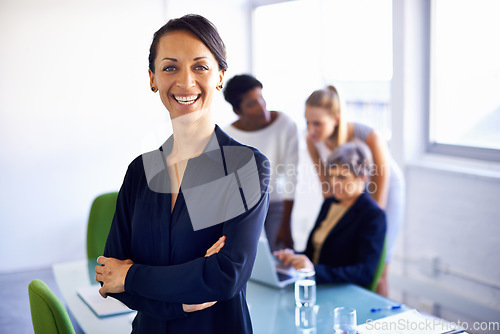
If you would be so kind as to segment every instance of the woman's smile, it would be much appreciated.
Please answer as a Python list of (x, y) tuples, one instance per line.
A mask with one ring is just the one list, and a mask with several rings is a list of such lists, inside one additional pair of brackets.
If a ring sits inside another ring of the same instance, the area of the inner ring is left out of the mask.
[(185, 96), (173, 95), (174, 99), (179, 103), (183, 105), (191, 105), (195, 103), (198, 100), (201, 95), (202, 94), (197, 94), (199, 95)]
[(158, 46), (158, 52), (155, 62), (155, 74), (150, 71), (151, 87), (157, 87), (161, 100), (169, 112), (172, 119), (196, 112), (201, 112), (193, 121), (199, 117), (208, 116), (213, 97), (216, 92), (216, 88), (222, 81), (225, 72), (219, 69), (218, 64), (212, 53), (196, 36), (189, 32), (180, 30), (168, 33), (161, 37)]

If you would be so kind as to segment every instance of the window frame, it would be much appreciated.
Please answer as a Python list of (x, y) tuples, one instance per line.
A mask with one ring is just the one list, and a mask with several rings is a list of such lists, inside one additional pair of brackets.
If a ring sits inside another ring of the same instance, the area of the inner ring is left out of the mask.
[(439, 143), (432, 139), (432, 119), (433, 113), (437, 113), (434, 101), (436, 93), (435, 89), (436, 75), (434, 70), (435, 62), (435, 43), (436, 9), (436, 0), (429, 0), (430, 4), (425, 7), (425, 15), (428, 19), (424, 24), (425, 34), (427, 41), (426, 45), (428, 49), (426, 51), (429, 59), (428, 64), (427, 77), (425, 80), (428, 84), (428, 89), (426, 93), (428, 94), (428, 101), (426, 111), (425, 142), (426, 153), (472, 159), (477, 160), (482, 160), (500, 162), (500, 150), (489, 148)]

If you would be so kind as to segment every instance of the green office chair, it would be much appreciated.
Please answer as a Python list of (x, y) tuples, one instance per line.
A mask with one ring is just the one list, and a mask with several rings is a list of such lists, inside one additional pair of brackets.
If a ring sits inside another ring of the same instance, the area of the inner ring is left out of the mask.
[(64, 306), (58, 298), (43, 281), (36, 279), (30, 283), (28, 288), (32, 321), (35, 334), (76, 334), (68, 314)]
[(90, 210), (87, 233), (87, 253), (88, 259), (92, 259), (102, 255), (103, 254), (106, 241), (111, 226), (116, 206), (118, 192), (111, 192), (98, 196), (93, 202)]
[(382, 275), (385, 265), (386, 248), (386, 244), (384, 241), (384, 244), (382, 252), (373, 278), (371, 283), (368, 285), (364, 287), (372, 292), (376, 292), (376, 289), (379, 281)]

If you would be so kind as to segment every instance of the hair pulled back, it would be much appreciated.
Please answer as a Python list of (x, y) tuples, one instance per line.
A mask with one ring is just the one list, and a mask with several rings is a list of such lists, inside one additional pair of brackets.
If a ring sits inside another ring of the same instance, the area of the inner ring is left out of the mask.
[(226, 59), (226, 48), (215, 26), (207, 19), (201, 15), (193, 14), (189, 14), (176, 19), (171, 19), (154, 34), (152, 43), (150, 47), (149, 58), (149, 68), (154, 74), (155, 70), (155, 66), (154, 63), (157, 56), (158, 45), (161, 37), (170, 32), (177, 31), (186, 31), (193, 34), (210, 50), (217, 62), (220, 70), (226, 70), (228, 66)]
[(306, 106), (317, 107), (325, 109), (329, 115), (337, 121), (337, 125), (334, 131), (331, 135), (335, 140), (337, 145), (343, 145), (347, 140), (347, 125), (343, 116), (343, 104), (337, 89), (332, 85), (330, 85), (325, 88), (314, 91), (308, 98), (306, 101)]

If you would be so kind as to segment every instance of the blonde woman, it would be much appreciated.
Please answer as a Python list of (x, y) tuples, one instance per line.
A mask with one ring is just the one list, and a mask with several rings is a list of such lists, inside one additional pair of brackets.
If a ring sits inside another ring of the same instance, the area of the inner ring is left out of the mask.
[(326, 159), (338, 147), (354, 140), (359, 140), (365, 143), (369, 148), (373, 157), (374, 169), (370, 176), (370, 181), (367, 190), (380, 207), (385, 210), (387, 218), (386, 247), (387, 247), (386, 264), (377, 292), (384, 296), (388, 295), (387, 278), (388, 264), (390, 260), (397, 235), (404, 216), (405, 197), (404, 192), (404, 182), (401, 171), (391, 157), (386, 142), (370, 127), (356, 122), (346, 122), (339, 93), (334, 86), (329, 86), (324, 89), (314, 91), (306, 100), (305, 113), (308, 133), (306, 138), (308, 150), (317, 172), (322, 186), (323, 195), (326, 198), (334, 195), (327, 178)]

